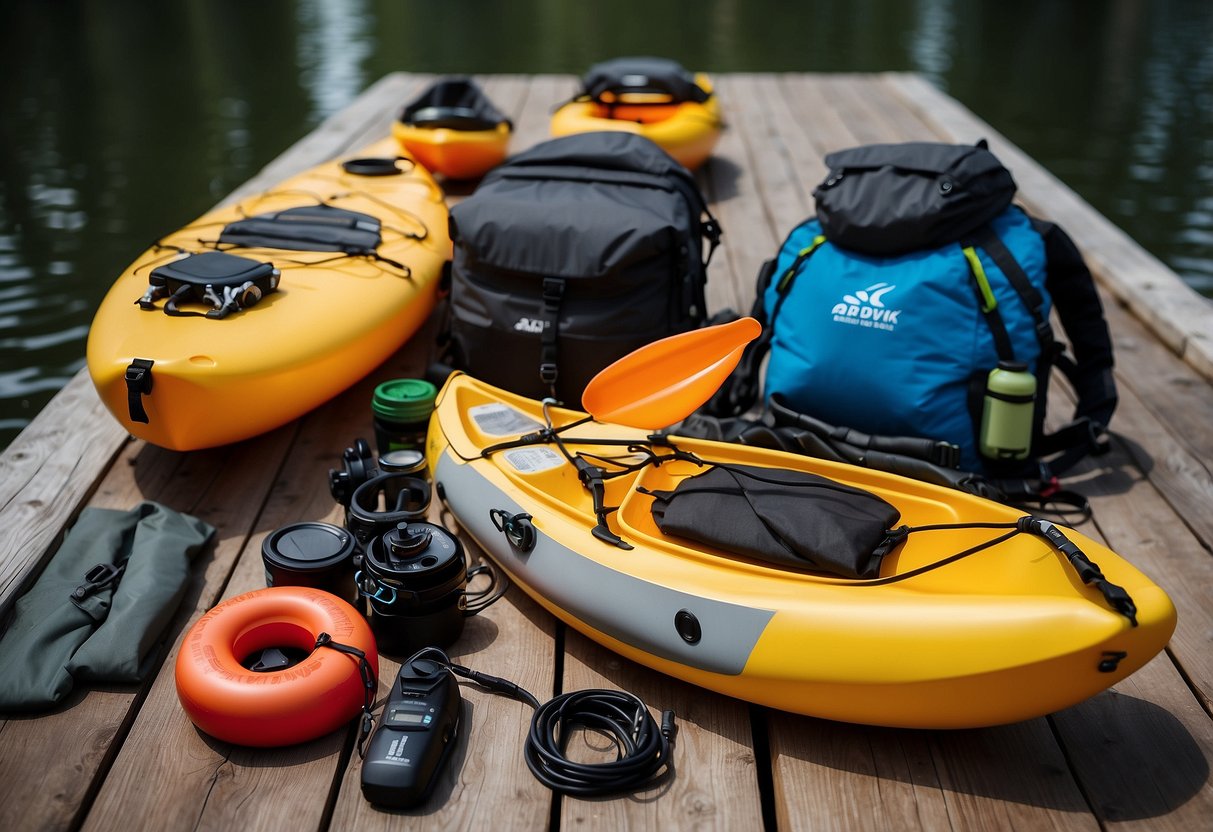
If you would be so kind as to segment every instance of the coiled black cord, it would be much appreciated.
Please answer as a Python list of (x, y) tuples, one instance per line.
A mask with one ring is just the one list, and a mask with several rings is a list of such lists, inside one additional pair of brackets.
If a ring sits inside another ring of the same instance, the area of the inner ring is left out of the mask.
[[(644, 702), (629, 692), (605, 689), (592, 689), (562, 694), (542, 704), (530, 693), (515, 683), (453, 663), (444, 652), (436, 648), (426, 648), (413, 655), (407, 662), (423, 657), (443, 663), (454, 675), (465, 678), (488, 690), (522, 701), (535, 709), (524, 752), (528, 767), (538, 780), (553, 791), (572, 796), (591, 797), (641, 790), (659, 785), (673, 774), (672, 746), (677, 730), (674, 710), (663, 710), (661, 726), (657, 725)], [(573, 728), (578, 727), (599, 731), (611, 738), (616, 748), (617, 759), (602, 763), (580, 763), (568, 759), (565, 750)]]
[[(672, 772), (671, 744), (676, 730), (673, 710), (664, 710), (660, 729), (643, 702), (631, 693), (605, 689), (594, 689), (561, 694), (538, 708), (533, 716), (525, 750), (526, 763), (537, 780), (557, 792), (580, 797), (593, 797), (647, 788), (660, 783)], [(617, 760), (601, 763), (581, 763), (569, 760), (565, 754), (566, 744), (574, 725), (601, 731), (613, 739), (618, 755)]]

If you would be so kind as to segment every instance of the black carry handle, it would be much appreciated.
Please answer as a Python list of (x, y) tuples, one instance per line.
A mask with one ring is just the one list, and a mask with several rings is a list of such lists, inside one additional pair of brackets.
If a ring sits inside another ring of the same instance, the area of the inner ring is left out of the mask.
[[(596, 103), (614, 105), (625, 103), (629, 105), (660, 104), (677, 103), (683, 101), (705, 103), (711, 95), (696, 83), (688, 80), (673, 80), (667, 77), (637, 72), (623, 75), (608, 82), (596, 83), (583, 94)], [(621, 102), (618, 96), (635, 93), (654, 93), (669, 96), (669, 101), (641, 102)], [(607, 92), (615, 96), (614, 100), (604, 100), (603, 97)], [(630, 78), (643, 79), (641, 83), (629, 83)]]

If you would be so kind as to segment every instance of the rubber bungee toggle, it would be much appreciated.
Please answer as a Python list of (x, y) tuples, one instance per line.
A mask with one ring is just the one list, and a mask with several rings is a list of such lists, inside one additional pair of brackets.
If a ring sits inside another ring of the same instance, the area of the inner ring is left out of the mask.
[[(201, 731), (217, 739), (244, 746), (273, 747), (304, 742), (330, 733), (356, 717), (363, 709), (366, 698), (365, 678), (378, 679), (378, 650), (369, 625), (352, 605), (329, 593), (308, 587), (280, 586), (253, 591), (225, 601), (206, 613), (187, 633), (176, 662), (175, 675), (178, 696), (189, 718)], [(303, 655), (302, 660), (279, 669), (253, 671), (243, 664), (263, 651), (275, 650)], [(317, 643), (323, 633), (333, 642), (361, 652), (365, 658)], [(369, 674), (363, 668), (363, 661), (369, 664)]]

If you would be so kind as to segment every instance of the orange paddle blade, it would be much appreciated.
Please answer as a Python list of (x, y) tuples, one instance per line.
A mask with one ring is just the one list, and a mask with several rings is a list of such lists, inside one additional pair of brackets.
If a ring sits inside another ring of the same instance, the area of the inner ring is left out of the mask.
[(754, 318), (746, 317), (729, 323), (690, 331), (662, 339), (635, 350), (602, 370), (587, 384), (582, 399), (582, 408), (596, 419), (632, 427), (653, 430), (671, 425), (687, 417), (710, 398), (736, 366), (746, 345), (761, 333), (761, 325)]

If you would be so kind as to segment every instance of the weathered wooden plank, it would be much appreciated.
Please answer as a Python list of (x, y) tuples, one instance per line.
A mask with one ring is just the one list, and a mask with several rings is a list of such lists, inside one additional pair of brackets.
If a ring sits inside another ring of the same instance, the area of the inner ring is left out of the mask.
[(1071, 765), (1101, 822), (1109, 829), (1173, 830), (1180, 832), (1206, 827), (1213, 813), (1213, 723), (1185, 685), (1168, 656), (1163, 654), (1110, 691), (1051, 717)]
[(1209, 425), (1213, 409), (1213, 389), (1189, 366), (1180, 361), (1146, 331), (1144, 325), (1114, 302), (1104, 307), (1113, 339), (1121, 399), (1111, 427), (1124, 438), (1135, 461), (1176, 511), (1181, 522), (1192, 528), (1207, 549), (1213, 547), (1213, 515), (1207, 509), (1213, 502), (1213, 429)]
[(751, 174), (764, 210), (763, 217), (776, 241), (765, 257), (770, 258), (789, 229), (807, 216), (808, 202), (793, 155), (796, 151), (790, 146), (794, 138), (787, 135), (778, 113), (770, 106), (769, 96), (775, 80), (762, 75), (739, 75), (730, 89), (732, 96), (728, 103), (731, 126), (740, 134), (747, 153), (747, 169)]
[(845, 125), (855, 144), (862, 144), (887, 142), (896, 134), (879, 114), (879, 110), (871, 106), (860, 96), (854, 94), (854, 76), (842, 74), (832, 74), (818, 77), (815, 84), (825, 102), (825, 106), (836, 114)]
[(518, 153), (550, 138), (550, 117), (558, 105), (569, 99), (578, 89), (577, 78), (565, 75), (536, 75), (531, 77), (528, 91), (519, 111), (511, 144), (511, 153)]
[[(672, 754), (676, 775), (657, 788), (627, 797), (591, 800), (565, 797), (561, 804), (561, 828), (617, 830), (622, 829), (645, 829), (658, 830), (696, 828), (735, 829), (756, 828), (761, 809), (748, 709), (744, 703), (697, 688), (643, 668), (612, 653), (570, 630), (566, 634), (563, 692), (593, 689), (628, 690), (645, 702), (659, 725), (663, 709), (675, 710), (678, 729)], [(614, 758), (603, 754), (603, 744), (588, 743), (597, 753), (584, 750), (576, 759), (598, 760)]]
[(905, 104), (956, 141), (971, 141), (983, 136), (990, 140), (991, 148), (1014, 173), (1026, 200), (1035, 212), (1060, 223), (1077, 242), (1101, 276), (1106, 288), (1129, 305), (1130, 309), (1159, 338), (1207, 379), (1213, 381), (1213, 328), (1210, 324), (1212, 306), (1179, 280), (1174, 273), (1103, 216), (1092, 210), (1079, 196), (957, 102), (935, 89), (922, 76), (894, 74), (885, 76), (886, 82), (902, 96)]
[(869, 124), (882, 141), (908, 142), (913, 141), (939, 141), (934, 129), (923, 121), (916, 112), (909, 109), (894, 96), (887, 95), (883, 77), (875, 75), (842, 74), (831, 76), (836, 94), (851, 102), (854, 110)]
[(1009, 726), (970, 731), (922, 732), (849, 725), (772, 712), (769, 721), (780, 829), (1000, 829), (1097, 829), (1045, 720), (1040, 719)]
[(0, 529), (5, 530), (0, 541), (0, 621), (25, 584), (28, 577), (40, 571), (61, 538), (62, 532), (94, 487), (98, 478), (128, 437), (100, 401), (86, 371), (82, 370), (67, 384), (0, 455)]
[(764, 260), (770, 257), (778, 244), (772, 231), (754, 180), (754, 169), (743, 127), (732, 114), (746, 92), (745, 82), (732, 76), (717, 78), (716, 93), (721, 99), (726, 125), (713, 157), (706, 164), (701, 175), (705, 193), (723, 229), (722, 245), (713, 259), (707, 287), (709, 311), (713, 313), (724, 308), (731, 308), (739, 312), (747, 312), (753, 301), (755, 277)]
[[(860, 142), (847, 124), (824, 96), (822, 82), (825, 76), (817, 74), (789, 73), (780, 77), (780, 84), (789, 103), (790, 110), (801, 124), (801, 128), (810, 145), (822, 157), (830, 152), (853, 146)], [(819, 173), (825, 174), (824, 162)]]
[(1178, 610), (1178, 624), (1168, 649), (1184, 671), (1184, 675), (1207, 709), (1213, 706), (1213, 609), (1208, 600), (1213, 596), (1213, 560), (1158, 492), (1135, 471), (1124, 444), (1118, 440), (1110, 454), (1100, 459), (1101, 474), (1081, 481), (1078, 487), (1090, 499), (1099, 531), (1110, 546), (1147, 574), (1167, 592)]

